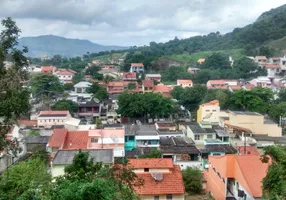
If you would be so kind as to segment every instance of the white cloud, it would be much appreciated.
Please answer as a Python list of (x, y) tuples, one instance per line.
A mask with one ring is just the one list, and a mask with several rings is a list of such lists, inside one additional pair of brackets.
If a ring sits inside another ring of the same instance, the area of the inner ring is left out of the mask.
[(28, 36), (45, 35), (50, 34), (73, 38), (87, 39), (97, 43), (108, 45), (146, 45), (151, 41), (164, 42), (174, 38), (176, 35), (180, 38), (185, 38), (196, 35), (219, 31), (223, 33), (230, 31), (236, 27), (241, 27), (253, 22), (263, 12), (282, 5), (286, 0), (277, 0), (273, 1), (265, 0), (178, 0), (112, 0), (112, 1), (100, 0), (1, 0), (0, 11), (0, 18), (11, 16), (22, 30), (22, 36)]

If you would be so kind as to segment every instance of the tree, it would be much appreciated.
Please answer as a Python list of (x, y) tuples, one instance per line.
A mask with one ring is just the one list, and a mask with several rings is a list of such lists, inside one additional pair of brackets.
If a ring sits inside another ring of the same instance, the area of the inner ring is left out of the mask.
[(137, 87), (135, 83), (128, 83), (127, 89), (130, 90), (138, 88)]
[(207, 93), (207, 89), (205, 86), (197, 84), (195, 84), (194, 87), (190, 88), (185, 88), (182, 97), (182, 104), (189, 110), (193, 111), (197, 110), (199, 104), (202, 100), (206, 94)]
[(230, 68), (230, 64), (228, 56), (220, 53), (213, 53), (213, 54), (206, 58), (205, 62), (202, 65), (203, 68), (214, 69), (225, 69)]
[(111, 81), (115, 79), (115, 78), (109, 75), (105, 75), (103, 78), (103, 80), (105, 83), (109, 83)]
[(264, 46), (262, 46), (261, 48), (260, 46), (259, 53), (261, 56), (266, 56), (268, 58), (273, 57), (274, 51), (275, 50), (268, 48), (270, 47)]
[(270, 165), (268, 169), (266, 177), (262, 180), (263, 186), (263, 196), (265, 199), (274, 200), (280, 200), (285, 199), (286, 195), (286, 147), (284, 146), (269, 146), (264, 148), (264, 154), (262, 158), (262, 162), (265, 163), (270, 163)]
[(28, 159), (27, 161), (23, 161), (13, 166), (12, 166), (1, 175), (0, 188), (0, 198), (3, 199), (44, 199), (40, 198), (49, 191), (49, 187), (51, 179), (50, 175), (48, 173), (47, 168), (43, 161), (39, 159)]
[(50, 74), (38, 74), (33, 76), (30, 82), (31, 89), (32, 93), (36, 96), (41, 94), (44, 95), (48, 96), (52, 94), (58, 94), (62, 92), (63, 92), (63, 86), (58, 78), (58, 77), (55, 76)]
[(181, 100), (182, 98), (182, 97), (184, 90), (181, 86), (175, 86), (173, 90), (172, 89), (171, 94), (174, 99)]
[(73, 88), (74, 84), (72, 83), (68, 83), (63, 85), (64, 89), (65, 90), (66, 90), (70, 91), (74, 89), (74, 86)]
[(35, 147), (32, 150), (32, 154), (31, 159), (37, 159), (41, 160), (44, 164), (47, 164), (49, 160), (50, 156), (49, 152), (47, 152), (45, 148), (42, 146), (39, 145)]
[(87, 89), (87, 91), (88, 93), (92, 93), (94, 98), (96, 98), (100, 100), (101, 101), (108, 98), (108, 94), (105, 88), (104, 88), (97, 83), (93, 83), (92, 86)]
[(103, 75), (98, 73), (100, 71), (100, 67), (98, 66), (93, 66), (89, 67), (85, 72), (85, 75), (91, 75), (94, 79), (101, 80), (103, 79)]
[(280, 89), (280, 90), (278, 94), (278, 101), (282, 102), (286, 102), (286, 89), (284, 88)]
[(162, 152), (156, 148), (152, 148), (152, 149), (149, 155), (140, 156), (140, 158), (161, 158), (162, 156)]
[(75, 74), (72, 78), (72, 83), (75, 84), (76, 84), (83, 80), (83, 77), (81, 73), (79, 73)]
[(246, 57), (243, 57), (241, 58), (235, 62), (233, 67), (235, 71), (239, 74), (240, 78), (247, 78), (252, 77), (256, 70), (258, 70), (259, 67), (258, 66), (254, 61)]
[[(27, 74), (23, 67), (27, 65), (27, 59), (24, 55), (24, 53), (27, 53), (27, 47), (22, 50), (17, 49), (18, 39), (20, 31), (16, 25), (16, 24), (10, 17), (1, 21), (3, 28), (0, 34), (0, 101), (0, 116), (3, 118), (0, 122), (0, 152), (9, 153), (9, 150), (13, 149), (17, 149), (17, 141), (13, 140), (8, 140), (6, 136), (10, 130), (14, 120), (16, 120), (20, 117), (28, 113), (30, 109), (29, 100), (29, 91), (25, 88), (23, 88), (21, 82), (27, 79)], [(7, 70), (4, 69), (4, 62), (6, 57), (9, 56), (14, 65), (11, 68)]]
[(202, 186), (202, 182), (203, 176), (201, 170), (197, 168), (188, 167), (187, 169), (182, 170), (182, 174), (185, 187), (185, 190), (189, 193), (193, 193), (197, 194), (201, 192), (203, 188)]
[(78, 110), (78, 104), (74, 102), (71, 100), (61, 100), (57, 101), (52, 107), (51, 106), (52, 110), (67, 110), (72, 114), (76, 113)]
[(269, 108), (268, 114), (274, 121), (275, 119), (275, 122), (279, 123), (280, 116), (281, 117), (286, 117), (286, 102), (279, 102), (281, 103), (271, 105)]

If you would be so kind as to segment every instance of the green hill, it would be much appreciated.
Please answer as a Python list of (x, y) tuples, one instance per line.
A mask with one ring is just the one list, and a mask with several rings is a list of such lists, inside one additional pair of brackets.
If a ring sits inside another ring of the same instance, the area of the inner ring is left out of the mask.
[(52, 56), (57, 54), (68, 57), (82, 56), (82, 55), (88, 53), (86, 52), (94, 53), (102, 51), (107, 51), (116, 50), (127, 49), (127, 47), (113, 46), (105, 46), (90, 42), (89, 40), (72, 39), (51, 35), (42, 35), (44, 36), (30, 37), (24, 37), (19, 39), (19, 47), (26, 46), (28, 47), (29, 51), (27, 55), (31, 57), (40, 57), (45, 55)]

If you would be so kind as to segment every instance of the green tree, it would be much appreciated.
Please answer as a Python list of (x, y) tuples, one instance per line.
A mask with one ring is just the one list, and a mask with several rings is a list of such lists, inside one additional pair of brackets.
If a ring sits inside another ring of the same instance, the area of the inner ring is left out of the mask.
[(70, 91), (74, 89), (73, 85), (74, 87), (73, 83), (68, 83), (63, 85), (64, 89), (65, 90), (66, 90)]
[(253, 76), (254, 73), (255, 75), (256, 69), (257, 71), (259, 67), (258, 66), (254, 61), (246, 57), (243, 57), (241, 58), (235, 62), (233, 67), (236, 72), (238, 73), (241, 78), (248, 78)]
[(162, 158), (162, 152), (156, 148), (152, 148), (152, 149), (149, 155), (140, 156), (139, 158)]
[(39, 146), (34, 147), (32, 150), (32, 154), (31, 159), (38, 159), (42, 161), (43, 161), (44, 164), (47, 164), (49, 160), (50, 156), (49, 151), (48, 153), (44, 147), (39, 145)]
[(103, 78), (103, 80), (105, 83), (109, 83), (111, 81), (115, 79), (115, 78), (109, 75), (105, 75)]
[(44, 199), (41, 197), (49, 192), (51, 178), (48, 173), (47, 168), (43, 161), (39, 159), (28, 159), (27, 161), (23, 161), (13, 166), (12, 166), (1, 175), (0, 188), (0, 199)]
[(195, 111), (197, 110), (198, 106), (202, 100), (205, 96), (207, 92), (207, 88), (205, 86), (197, 84), (195, 84), (194, 87), (190, 88), (185, 88), (182, 99), (182, 103), (188, 110)]
[(273, 57), (274, 53), (274, 50), (266, 46), (263, 46), (259, 48), (259, 54), (262, 56), (266, 56), (268, 58)]
[(286, 147), (284, 146), (269, 146), (264, 148), (264, 154), (262, 158), (262, 162), (266, 163), (270, 163), (270, 165), (268, 169), (266, 177), (262, 180), (263, 186), (263, 196), (265, 199), (274, 200), (281, 200), (286, 198)]
[(31, 129), (30, 131), (29, 129), (28, 135), (31, 136), (40, 136), (40, 132), (36, 130)]
[(200, 169), (196, 168), (187, 167), (189, 168), (182, 170), (182, 174), (185, 187), (185, 189), (188, 193), (193, 194), (193, 193), (197, 194), (201, 192), (203, 188), (202, 185), (203, 175)]
[(97, 83), (93, 83), (92, 86), (87, 89), (87, 91), (88, 93), (92, 93), (94, 98), (96, 98), (100, 100), (101, 101), (108, 98), (108, 94), (105, 88), (104, 88)]
[(184, 94), (184, 89), (183, 88), (179, 86), (175, 86), (173, 90), (171, 92), (172, 97), (175, 99), (179, 100), (179, 102), (182, 98), (183, 92)]
[(72, 83), (75, 84), (76, 84), (83, 80), (83, 77), (81, 73), (78, 73), (74, 75), (72, 79)]
[(101, 74), (99, 74), (100, 68), (99, 66), (93, 66), (89, 67), (85, 72), (85, 75), (90, 75), (95, 79), (99, 80), (103, 80), (103, 75)]
[(269, 108), (268, 115), (274, 120), (278, 123), (281, 116), (282, 117), (286, 117), (286, 102), (279, 102), (281, 103), (271, 105)]
[(52, 110), (67, 110), (72, 114), (76, 113), (78, 110), (78, 104), (74, 102), (71, 100), (61, 100), (57, 101), (52, 107), (51, 106)]
[(213, 54), (206, 58), (205, 62), (202, 65), (203, 68), (214, 69), (225, 69), (230, 68), (230, 64), (228, 56), (220, 53), (213, 53)]
[[(24, 55), (24, 53), (27, 53), (27, 47), (22, 50), (17, 49), (18, 39), (20, 31), (16, 25), (16, 24), (10, 17), (1, 21), (3, 28), (0, 34), (0, 100), (0, 115), (2, 119), (0, 122), (0, 152), (4, 151), (9, 152), (10, 149), (17, 148), (16, 146), (17, 142), (13, 140), (7, 140), (6, 134), (10, 131), (13, 122), (22, 116), (28, 113), (30, 109), (29, 100), (29, 92), (27, 89), (23, 88), (21, 82), (27, 79), (27, 74), (23, 67), (27, 65), (27, 59)], [(13, 63), (13, 66), (8, 70), (4, 70), (4, 62), (8, 55)]]
[(136, 89), (136, 87), (137, 87), (135, 83), (129, 83), (127, 87), (128, 90)]
[(284, 88), (280, 89), (280, 90), (278, 94), (278, 101), (282, 102), (286, 102), (286, 89)]
[(52, 94), (58, 94), (62, 92), (63, 92), (63, 86), (60, 82), (60, 80), (56, 76), (49, 74), (36, 74), (38, 75), (34, 75), (30, 81), (31, 90), (34, 95), (46, 95), (48, 96)]

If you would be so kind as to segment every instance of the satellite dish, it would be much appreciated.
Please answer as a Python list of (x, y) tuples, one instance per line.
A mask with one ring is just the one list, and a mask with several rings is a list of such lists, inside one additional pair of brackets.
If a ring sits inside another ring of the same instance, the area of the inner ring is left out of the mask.
[(159, 181), (163, 180), (163, 174), (159, 172), (154, 172), (156, 173), (151, 173), (151, 175), (154, 179), (155, 181)]

